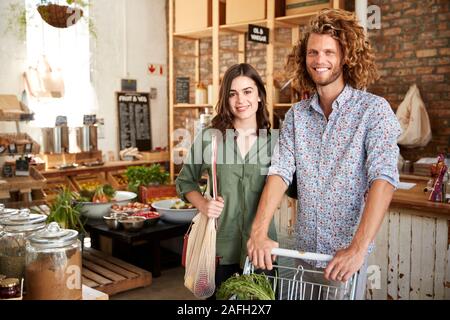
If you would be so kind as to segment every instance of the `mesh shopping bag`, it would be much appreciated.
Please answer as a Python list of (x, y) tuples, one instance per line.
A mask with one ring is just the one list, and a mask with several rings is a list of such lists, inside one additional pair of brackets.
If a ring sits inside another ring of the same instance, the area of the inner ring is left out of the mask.
[[(190, 232), (186, 237), (190, 240), (185, 239), (186, 247), (185, 264), (186, 268), (185, 273), (185, 286), (198, 298), (207, 298), (213, 295), (215, 291), (216, 248), (216, 219), (207, 217), (200, 212), (194, 217)], [(217, 160), (217, 147), (216, 136), (212, 136), (212, 174), (213, 198), (217, 200), (216, 158)]]

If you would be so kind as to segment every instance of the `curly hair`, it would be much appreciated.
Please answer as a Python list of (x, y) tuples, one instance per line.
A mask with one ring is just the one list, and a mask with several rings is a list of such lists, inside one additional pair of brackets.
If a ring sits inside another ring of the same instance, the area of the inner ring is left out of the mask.
[(316, 86), (309, 74), (306, 67), (306, 53), (308, 41), (311, 33), (324, 34), (328, 34), (339, 43), (343, 56), (343, 71), (344, 81), (353, 87), (359, 89), (365, 89), (379, 77), (375, 62), (373, 50), (369, 42), (366, 38), (363, 27), (359, 24), (355, 14), (341, 9), (324, 9), (319, 12), (318, 15), (311, 19), (307, 28), (295, 49), (296, 76), (301, 89), (308, 92), (316, 92)]
[(219, 99), (216, 108), (216, 115), (212, 120), (211, 127), (220, 130), (225, 138), (227, 129), (235, 129), (233, 123), (234, 118), (229, 103), (229, 95), (232, 81), (239, 76), (246, 76), (254, 81), (258, 90), (259, 97), (261, 101), (258, 103), (258, 107), (256, 115), (257, 127), (257, 132), (258, 134), (260, 129), (270, 129), (269, 114), (266, 105), (266, 92), (263, 81), (258, 73), (250, 64), (244, 63), (232, 65), (225, 73), (219, 91)]

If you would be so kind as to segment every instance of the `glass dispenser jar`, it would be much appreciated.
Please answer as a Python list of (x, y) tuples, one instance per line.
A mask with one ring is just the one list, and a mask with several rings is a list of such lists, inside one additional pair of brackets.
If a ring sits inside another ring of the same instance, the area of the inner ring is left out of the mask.
[(78, 300), (82, 299), (81, 271), (82, 265), (81, 243), (78, 239), (78, 231), (67, 229), (61, 229), (56, 222), (52, 222), (45, 229), (38, 232), (29, 238), (26, 249), (26, 262), (25, 275), (27, 292), (25, 298), (28, 300)]
[(3, 231), (0, 235), (0, 274), (6, 275), (9, 278), (16, 278), (20, 280), (24, 277), (25, 267), (25, 261), (26, 243), (27, 239), (37, 231), (44, 228), (47, 215), (31, 214), (29, 209), (22, 209), (19, 213), (2, 219), (0, 220), (0, 224), (3, 228)]
[[(19, 213), (19, 211), (18, 209), (14, 209), (6, 208), (4, 204), (0, 204), (0, 220), (2, 220), (3, 219)], [(0, 224), (0, 235), (1, 237), (2, 233), (3, 228)]]

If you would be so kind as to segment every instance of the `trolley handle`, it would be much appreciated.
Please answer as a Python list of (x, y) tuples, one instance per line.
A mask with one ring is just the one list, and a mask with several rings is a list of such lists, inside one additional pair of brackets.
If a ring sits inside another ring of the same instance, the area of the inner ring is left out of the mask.
[(306, 252), (293, 250), (278, 248), (273, 248), (271, 253), (274, 255), (295, 258), (305, 260), (325, 261), (325, 262), (333, 260), (333, 256), (325, 254)]

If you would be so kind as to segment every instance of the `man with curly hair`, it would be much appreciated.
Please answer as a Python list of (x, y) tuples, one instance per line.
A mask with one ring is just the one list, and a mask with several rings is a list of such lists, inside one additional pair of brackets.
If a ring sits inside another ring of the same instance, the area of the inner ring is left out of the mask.
[(307, 30), (296, 47), (295, 56), (297, 81), (302, 91), (311, 93), (311, 97), (297, 103), (287, 112), (269, 172), (267, 182), (261, 197), (247, 247), (249, 256), (256, 267), (271, 269), (275, 257), (271, 255), (271, 249), (279, 245), (267, 237), (269, 223), (287, 188), (292, 182), (297, 185), (298, 208), (296, 226), (296, 242), (298, 250), (334, 255), (330, 263), (310, 262), (312, 268), (321, 269), (328, 284), (340, 285), (360, 270), (356, 299), (362, 299), (365, 295), (367, 257), (373, 248), (373, 241), (379, 229), (399, 181), (397, 165), (399, 150), (396, 142), (401, 130), (394, 113), (385, 99), (364, 90), (378, 78), (373, 52), (362, 28), (353, 13), (337, 9), (326, 9), (311, 20)]

